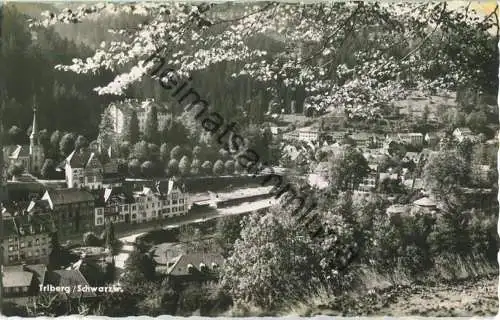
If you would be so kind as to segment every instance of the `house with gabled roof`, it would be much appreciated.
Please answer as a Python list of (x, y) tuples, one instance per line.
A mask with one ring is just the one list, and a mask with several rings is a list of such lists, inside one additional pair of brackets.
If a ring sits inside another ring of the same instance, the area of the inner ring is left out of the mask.
[(198, 282), (209, 281), (216, 281), (218, 278), (220, 269), (223, 265), (224, 259), (222, 255), (218, 253), (194, 252), (189, 252), (180, 255), (167, 263), (166, 275), (182, 281), (194, 281)]
[[(62, 288), (78, 288), (79, 285), (81, 288), (90, 287), (89, 283), (79, 270), (55, 270), (47, 273), (44, 286), (50, 286)], [(83, 299), (95, 298), (98, 295), (90, 290), (71, 290), (69, 293), (65, 292), (60, 292), (60, 298), (64, 300)]]
[[(159, 181), (154, 184), (154, 186), (144, 187), (141, 190), (133, 192), (134, 202), (136, 202), (129, 207), (130, 211), (129, 211), (132, 223), (138, 223), (178, 216), (186, 215), (190, 207), (188, 194), (185, 190), (185, 186), (171, 179), (164, 181)], [(127, 215), (127, 212), (122, 213)]]
[(15, 297), (25, 297), (34, 296), (39, 293), (39, 285), (44, 283), (47, 271), (45, 264), (30, 265), (22, 264), (23, 265), (1, 266), (2, 270), (2, 296), (6, 298)]
[(104, 226), (107, 220), (116, 223), (130, 223), (130, 206), (135, 202), (132, 193), (126, 191), (124, 188), (115, 187), (111, 188), (100, 189), (95, 192), (96, 197), (94, 210), (95, 214), (95, 226)]
[(85, 187), (89, 189), (98, 189), (102, 187), (103, 183), (103, 179), (104, 167), (98, 158), (96, 153), (83, 150), (79, 151), (75, 150), (64, 160), (64, 165), (67, 187), (70, 188), (81, 188)]

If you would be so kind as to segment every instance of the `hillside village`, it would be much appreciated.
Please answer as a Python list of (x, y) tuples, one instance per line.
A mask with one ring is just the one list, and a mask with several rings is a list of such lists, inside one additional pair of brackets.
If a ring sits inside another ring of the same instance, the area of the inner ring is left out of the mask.
[[(236, 185), (225, 191), (236, 191), (244, 187), (246, 173), (237, 171), (228, 159), (221, 170), (214, 167), (209, 171), (199, 172), (194, 154), (191, 168), (173, 171), (172, 161), (167, 161), (164, 175), (151, 175), (143, 163), (140, 178), (129, 160), (116, 151), (120, 136), (131, 121), (125, 121), (113, 103), (103, 115), (104, 122), (111, 118), (108, 134), (98, 136), (107, 138), (80, 145), (75, 140), (75, 147), (63, 161), (54, 167), (50, 180), (44, 171), (48, 162), (55, 163), (54, 159), (46, 159), (44, 147), (40, 144), (35, 105), (29, 145), (4, 146), (5, 177), (2, 214), (4, 227), (3, 250), (4, 265), (9, 266), (4, 272), (4, 295), (16, 298), (37, 295), (38, 284), (51, 284), (56, 286), (73, 277), (82, 285), (114, 280), (110, 270), (115, 268), (115, 259), (120, 253), (118, 238), (137, 230), (142, 233), (176, 225), (181, 221), (197, 225), (201, 211), (206, 217), (212, 213), (209, 207), (222, 208), (226, 197), (233, 207), (239, 203), (272, 199), (272, 193), (267, 192), (244, 194), (230, 192), (217, 203), (209, 194), (223, 191), (219, 188), (195, 186), (197, 193), (190, 192), (184, 181), (191, 179), (190, 185), (206, 178), (219, 179), (222, 186), (226, 180), (241, 177), (240, 186)], [(385, 210), (388, 215), (408, 215), (425, 213), (435, 217), (444, 208), (438, 197), (426, 186), (423, 169), (433, 156), (452, 145), (467, 144), (466, 152), (470, 154), (471, 180), (463, 192), (469, 195), (467, 203), (470, 209), (489, 209), (496, 197), (496, 172), (497, 126), (493, 123), (474, 131), (467, 126), (475, 126), (474, 118), (470, 115), (455, 127), (442, 127), (445, 123), (437, 115), (438, 108), (459, 108), (451, 95), (445, 99), (456, 106), (439, 105), (431, 111), (425, 106), (424, 112), (391, 118), (400, 123), (397, 131), (385, 132), (376, 126), (376, 131), (356, 129), (357, 125), (315, 110), (311, 116), (287, 113), (271, 114), (266, 130), (272, 133), (272, 144), (281, 145), (279, 160), (274, 165), (286, 175), (297, 176), (319, 189), (330, 188), (334, 168), (333, 159), (340, 161), (347, 152), (360, 153), (362, 162), (343, 170), (355, 170), (360, 175), (353, 191), (359, 194), (384, 196), (388, 201)], [(217, 279), (212, 270), (225, 262), (218, 244), (191, 237), (188, 247), (182, 246), (175, 250), (160, 245), (155, 246), (157, 272), (190, 278), (196, 274), (189, 271), (190, 266), (201, 266), (198, 272), (207, 272), (208, 277), (195, 278), (203, 282)], [(157, 126), (165, 126), (166, 114), (147, 106), (141, 112), (148, 115), (140, 118), (157, 119)], [(139, 120), (138, 134), (143, 135), (151, 120)], [(185, 162), (186, 153), (174, 154), (175, 145), (170, 155), (174, 161)], [(411, 130), (423, 121), (427, 118), (428, 131)], [(57, 282), (50, 282), (52, 273), (63, 272), (57, 270), (65, 270)], [(205, 243), (195, 251), (189, 250), (195, 241)], [(183, 264), (188, 273), (176, 271)], [(16, 282), (18, 272), (26, 274)], [(433, 100), (417, 100), (423, 105)], [(253, 210), (239, 210), (240, 214)], [(107, 113), (116, 115), (107, 119)]]
[[(224, 141), (206, 131), (205, 124), (166, 93), (164, 80), (144, 79), (130, 86), (121, 97), (103, 98), (87, 92), (108, 91), (109, 87), (96, 87), (113, 79), (110, 69), (81, 78), (77, 89), (72, 76), (61, 76), (63, 68), (66, 60), (80, 66), (94, 63), (95, 56), (85, 62), (68, 58), (102, 48), (99, 24), (133, 26), (142, 16), (133, 5), (122, 17), (82, 22), (75, 14), (90, 15), (101, 10), (118, 11), (105, 5), (79, 10), (65, 9), (58, 15), (45, 14), (55, 27), (31, 28), (39, 9), (32, 7), (21, 14), (12, 8), (8, 13), (9, 32), (21, 35), (10, 42), (5, 67), (14, 84), (18, 71), (6, 67), (34, 60), (41, 67), (58, 65), (46, 87), (17, 92), (11, 83), (0, 89), (0, 130), (1, 290), (3, 314), (29, 317), (73, 314), (111, 316), (149, 315), (203, 316), (362, 315), (390, 314), (397, 315), (463, 316), (492, 314), (499, 304), (478, 297), (446, 307), (436, 307), (437, 293), (429, 309), (412, 311), (401, 306), (407, 300), (417, 304), (439, 290), (468, 292), (476, 282), (489, 290), (492, 277), (497, 277), (498, 152), (499, 116), (493, 83), (483, 65), (469, 81), (459, 82), (454, 59), (444, 59), (452, 65), (449, 70), (437, 63), (441, 74), (457, 76), (436, 80), (430, 71), (413, 75), (411, 70), (387, 77), (372, 60), (363, 61), (365, 47), (385, 48), (385, 40), (366, 31), (345, 34), (357, 41), (339, 43), (337, 65), (325, 76), (324, 61), (332, 51), (309, 57), (319, 76), (308, 84), (301, 71), (288, 79), (253, 73), (253, 65), (237, 59), (247, 54), (225, 48), (224, 59), (213, 64), (213, 69), (193, 70), (193, 88), (200, 88), (213, 106), (212, 111), (236, 125), (247, 148), (251, 148), (281, 181), (273, 185), (268, 172), (252, 173), (232, 149), (233, 140)], [(302, 63), (301, 56), (308, 55), (309, 33), (296, 48), (288, 48), (280, 34), (259, 30), (255, 46), (270, 50), (261, 62), (263, 71), (273, 69), (265, 64), (286, 57), (283, 69)], [(193, 11), (177, 8), (180, 17), (190, 17), (202, 31), (219, 15), (204, 17), (205, 7), (193, 5)], [(355, 4), (332, 8), (344, 14), (353, 10), (377, 21), (379, 6)], [(223, 18), (227, 12), (244, 26), (252, 29), (255, 24), (238, 18), (241, 8), (228, 5), (219, 12)], [(304, 216), (296, 216), (296, 195), (307, 195), (308, 210)], [(177, 61), (205, 60), (203, 47)], [(490, 39), (477, 35), (485, 56), (490, 57)], [(426, 62), (434, 55), (432, 46), (415, 58)], [(260, 9), (290, 10), (271, 2)], [(404, 59), (413, 43), (393, 54)], [(77, 31), (57, 24), (81, 22)], [(393, 30), (381, 28), (373, 34), (393, 35)], [(119, 52), (110, 65), (128, 55), (114, 47)], [(292, 89), (284, 83), (301, 78)], [(252, 78), (272, 80), (263, 86)], [(54, 57), (54, 48), (62, 48), (60, 56)], [(312, 5), (311, 14), (323, 14)], [(84, 287), (86, 291), (63, 290)], [(242, 78), (233, 77), (241, 68)], [(283, 16), (297, 14), (284, 10)], [(286, 31), (295, 36), (297, 29)], [(27, 51), (21, 58), (16, 52)]]

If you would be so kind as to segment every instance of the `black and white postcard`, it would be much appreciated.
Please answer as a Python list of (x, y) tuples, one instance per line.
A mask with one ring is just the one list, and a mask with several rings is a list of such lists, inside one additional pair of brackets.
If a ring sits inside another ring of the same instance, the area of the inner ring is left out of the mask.
[(496, 2), (270, 1), (164, 2), (8, 2), (0, 4), (0, 216), (1, 311), (4, 316), (39, 317), (78, 316), (199, 316), (204, 317), (365, 316), (490, 317), (498, 313), (498, 137), (499, 11)]

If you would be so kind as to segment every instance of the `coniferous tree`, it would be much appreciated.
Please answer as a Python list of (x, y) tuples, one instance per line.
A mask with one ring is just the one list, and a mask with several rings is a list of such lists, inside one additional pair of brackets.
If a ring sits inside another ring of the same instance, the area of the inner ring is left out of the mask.
[(154, 143), (157, 142), (159, 134), (158, 131), (158, 118), (157, 109), (155, 105), (152, 105), (148, 113), (147, 114), (144, 131), (144, 137), (146, 141)]
[(130, 142), (132, 144), (134, 144), (138, 142), (140, 138), (139, 121), (137, 116), (137, 112), (134, 110), (132, 110), (130, 117), (128, 120), (127, 125), (125, 136), (126, 136), (126, 140)]

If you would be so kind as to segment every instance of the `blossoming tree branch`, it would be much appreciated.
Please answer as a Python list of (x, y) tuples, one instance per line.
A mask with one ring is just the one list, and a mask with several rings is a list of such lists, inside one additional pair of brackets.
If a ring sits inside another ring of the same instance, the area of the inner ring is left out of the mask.
[[(221, 62), (239, 62), (245, 66), (232, 77), (250, 77), (265, 84), (270, 91), (276, 94), (278, 86), (284, 86), (305, 91), (308, 95), (304, 104), (326, 112), (341, 108), (350, 117), (365, 119), (378, 118), (383, 106), (392, 101), (403, 98), (412, 91), (417, 90), (423, 93), (435, 93), (441, 90), (454, 90), (464, 86), (473, 88), (479, 92), (496, 88), (498, 24), (497, 10), (487, 16), (480, 16), (467, 5), (452, 9), (445, 3), (383, 3), (354, 1), (343, 3), (292, 4), (277, 2), (198, 4), (166, 3), (106, 4), (82, 6), (74, 10), (66, 9), (59, 13), (46, 12), (44, 21), (31, 21), (32, 28), (48, 27), (57, 23), (77, 23), (99, 15), (133, 14), (145, 18), (133, 28), (108, 31), (116, 36), (114, 41), (102, 43), (92, 56), (84, 60), (74, 59), (72, 65), (58, 65), (58, 69), (80, 73), (94, 73), (106, 68), (117, 73), (115, 80), (94, 89), (100, 94), (122, 95), (131, 84), (142, 81), (154, 65), (154, 61), (144, 63), (152, 54), (160, 49), (169, 66), (185, 77), (195, 71), (202, 71)], [(255, 40), (259, 35), (275, 41), (273, 48), (261, 48)]]

